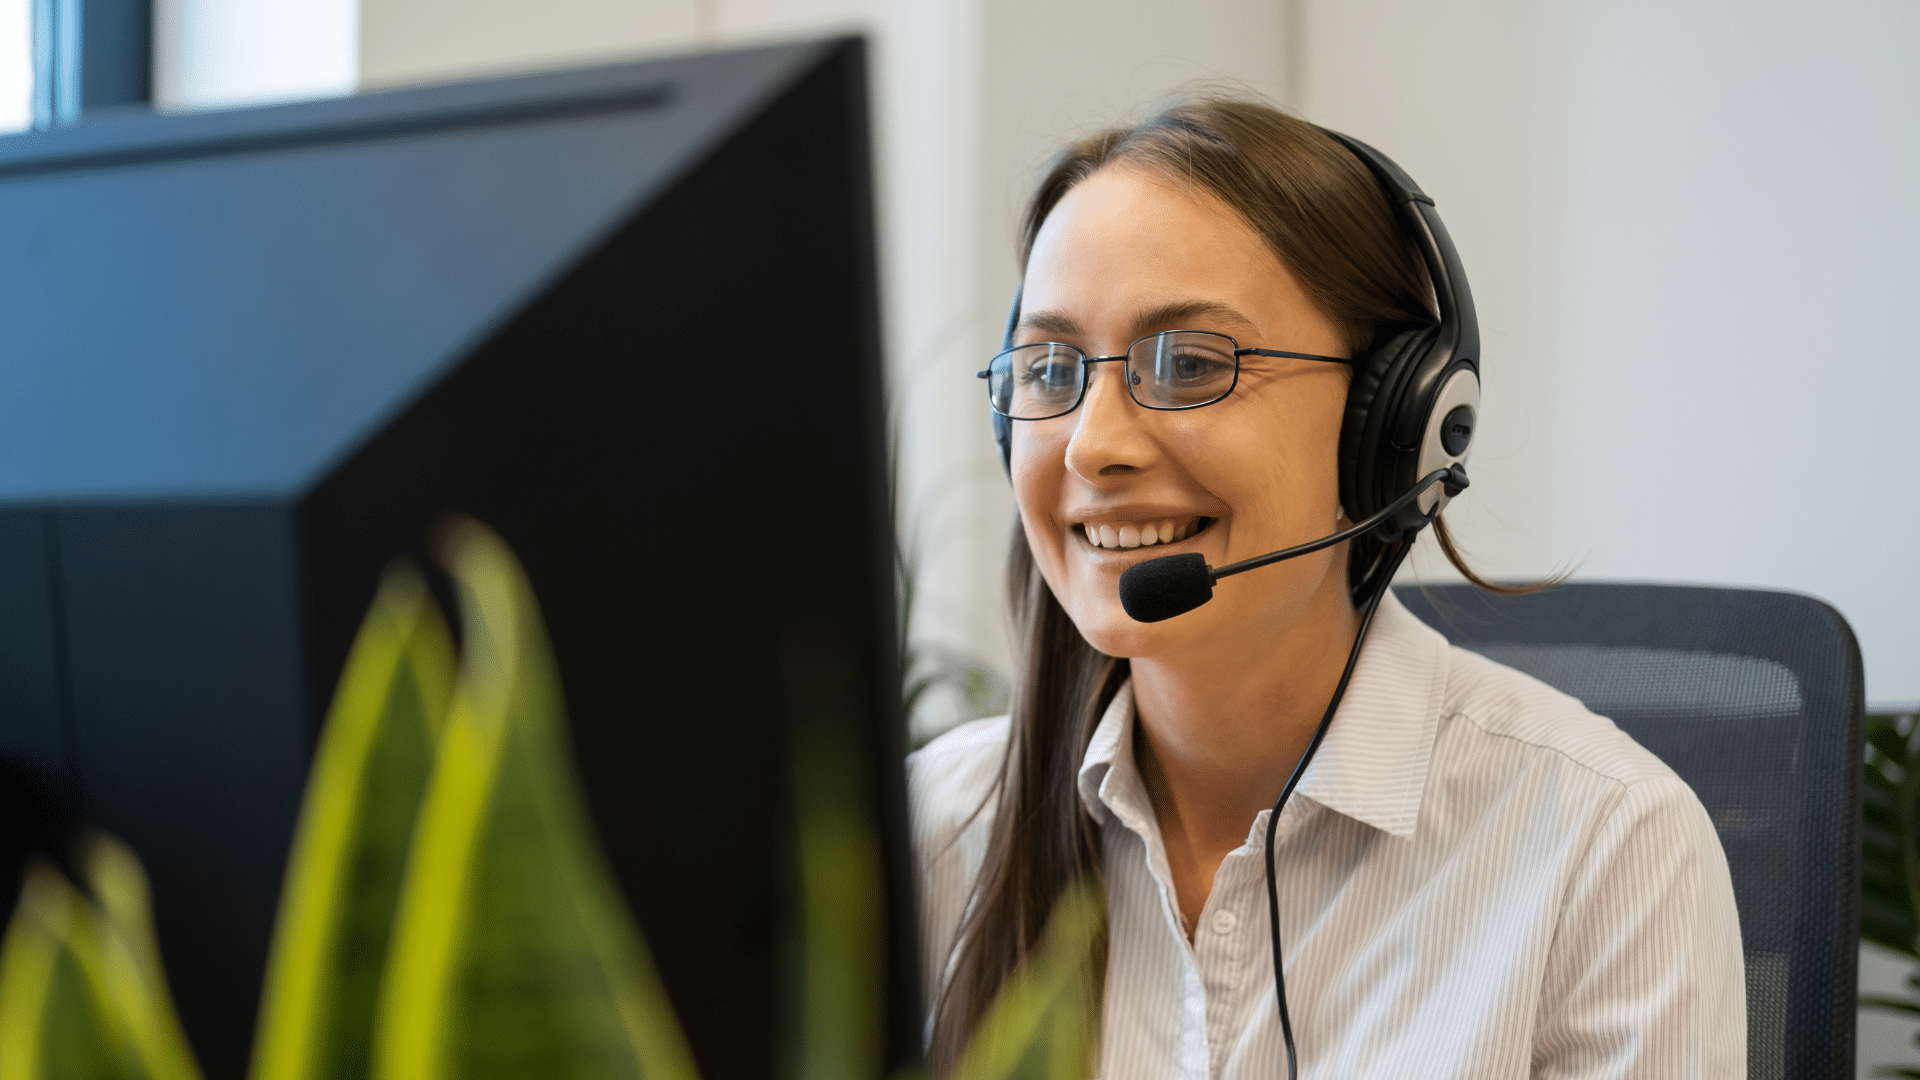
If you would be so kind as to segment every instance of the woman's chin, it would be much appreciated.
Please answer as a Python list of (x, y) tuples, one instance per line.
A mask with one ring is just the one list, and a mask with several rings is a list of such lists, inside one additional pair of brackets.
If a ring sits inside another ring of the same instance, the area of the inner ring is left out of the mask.
[(1162, 622), (1143, 623), (1131, 618), (1120, 605), (1116, 597), (1111, 602), (1094, 605), (1087, 611), (1069, 610), (1070, 615), (1083, 636), (1093, 648), (1106, 655), (1129, 658), (1144, 658), (1175, 651), (1193, 636), (1203, 618), (1191, 612)]

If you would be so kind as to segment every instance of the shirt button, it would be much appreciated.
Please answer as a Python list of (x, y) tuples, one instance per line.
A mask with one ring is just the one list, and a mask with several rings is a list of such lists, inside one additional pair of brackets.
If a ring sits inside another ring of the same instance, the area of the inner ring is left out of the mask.
[(1236, 929), (1238, 920), (1232, 911), (1223, 909), (1216, 912), (1211, 919), (1211, 927), (1216, 934), (1223, 935), (1230, 934)]

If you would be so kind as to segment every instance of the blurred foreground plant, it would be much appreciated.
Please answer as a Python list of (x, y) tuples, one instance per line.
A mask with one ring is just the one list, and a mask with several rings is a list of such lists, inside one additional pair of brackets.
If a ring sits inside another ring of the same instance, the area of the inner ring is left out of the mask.
[(791, 723), (789, 776), (794, 808), (792, 836), (797, 918), (789, 935), (786, 1036), (791, 1080), (839, 1080), (880, 1075), (882, 1045), (884, 908), (878, 832), (870, 818), (866, 767), (858, 732), (848, 721), (859, 712), (858, 656), (836, 626), (801, 624), (790, 629), (782, 641), (780, 663)]
[(175, 1016), (153, 934), (146, 879), (133, 853), (117, 840), (97, 833), (82, 841), (75, 862), (88, 891), (82, 892), (62, 872), (39, 860), (30, 867), (0, 953), (0, 1080), (199, 1080), (200, 1075)]
[(256, 1080), (361, 1080), (368, 1074), (380, 987), (418, 809), (436, 758), (436, 748), (453, 693), (455, 657), (447, 628), (418, 574), (403, 566), (388, 572), (352, 648), (314, 758), (287, 872), (264, 993), (252, 1073)]
[[(469, 521), (449, 530), (443, 556), (461, 594), (464, 655), (458, 666), (446, 625), (419, 574), (403, 566), (388, 573), (353, 645), (314, 757), (276, 921), (252, 1069), (254, 1080), (392, 1080), (524, 1076), (696, 1080), (695, 1063), (640, 934), (601, 859), (566, 752), (561, 691), (537, 607), (518, 563), (499, 537)], [(861, 1080), (880, 1071), (884, 923), (879, 846), (856, 728), (857, 659), (846, 640), (805, 626), (788, 636), (781, 662), (791, 710), (796, 904), (785, 1072), (796, 1080)], [(47, 864), (33, 866), (0, 951), (0, 1080), (200, 1080), (174, 1013), (151, 927), (145, 879), (132, 852), (112, 838), (92, 837), (75, 858), (84, 890)], [(1091, 1064), (1095, 958), (1103, 923), (1097, 890), (1078, 889), (1060, 902), (1033, 957), (1006, 986), (957, 1076), (962, 1080), (1085, 1080)]]
[[(1920, 922), (1916, 921), (1915, 896), (1920, 894), (1920, 724), (1913, 715), (1868, 715), (1866, 721), (1861, 938), (1920, 964)], [(1891, 1012), (1920, 1021), (1920, 971), (1910, 976), (1908, 997), (1861, 995), (1859, 1006)], [(1920, 1078), (1920, 1067), (1887, 1065), (1876, 1068), (1876, 1075)]]
[(544, 1076), (644, 1077), (648, 1080), (693, 1080), (692, 1057), (642, 940), (597, 850), (564, 744), (561, 695), (546, 636), (525, 577), (504, 542), (480, 525), (467, 521), (449, 531), (443, 556), (461, 591), (466, 657), (417, 824), (381, 996), (374, 1076), (398, 1080), (436, 1080), (441, 1077)]
[(1092, 1075), (1099, 1025), (1099, 955), (1105, 932), (1104, 901), (1098, 881), (1082, 881), (1057, 900), (1038, 945), (1008, 981), (988, 1010), (951, 1080), (1084, 1080)]

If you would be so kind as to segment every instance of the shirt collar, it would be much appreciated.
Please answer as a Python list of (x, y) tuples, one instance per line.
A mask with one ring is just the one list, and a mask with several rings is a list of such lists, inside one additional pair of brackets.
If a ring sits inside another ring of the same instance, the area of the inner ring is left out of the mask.
[[(1325, 738), (1295, 794), (1399, 838), (1414, 833), (1440, 720), (1448, 665), (1448, 645), (1444, 637), (1413, 616), (1390, 591), (1382, 600), (1345, 695)], [(1138, 832), (1147, 829), (1153, 818), (1132, 755), (1133, 698), (1130, 680), (1120, 688), (1096, 728), (1078, 774), (1078, 791), (1090, 814), (1101, 820), (1110, 814)]]
[(1079, 794), (1089, 813), (1098, 821), (1112, 815), (1139, 832), (1152, 817), (1143, 784), (1136, 769), (1132, 747), (1134, 711), (1131, 678), (1119, 688), (1096, 727), (1085, 754), (1078, 776)]

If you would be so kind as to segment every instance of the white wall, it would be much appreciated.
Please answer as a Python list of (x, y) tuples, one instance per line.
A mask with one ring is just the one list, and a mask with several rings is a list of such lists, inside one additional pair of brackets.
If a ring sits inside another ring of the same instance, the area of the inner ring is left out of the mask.
[(22, 130), (31, 125), (33, 77), (32, 54), (32, 0), (0, 0), (0, 133)]
[(712, 0), (501, 0), (361, 0), (360, 60), (363, 85), (373, 87), (592, 62), (691, 46), (712, 29), (703, 15), (713, 6)]
[(154, 98), (157, 108), (172, 110), (218, 108), (348, 94), (358, 88), (358, 0), (154, 0)]
[(1860, 636), (1872, 702), (1920, 702), (1920, 582), (1912, 539), (1920, 533), (1911, 402), (1920, 396), (1920, 342), (1908, 329), (1920, 290), (1920, 211), (1905, 189), (1920, 166), (1920, 5), (1855, 1), (1822, 5), (1634, 0), (1564, 2), (1313, 0), (1307, 18), (1306, 115), (1388, 148), (1435, 197), (1462, 250), (1486, 326), (1487, 405), (1472, 497), (1457, 510), (1468, 542), (1498, 574), (1539, 574), (1569, 564), (1583, 577), (1724, 583), (1807, 591), (1836, 605)]

